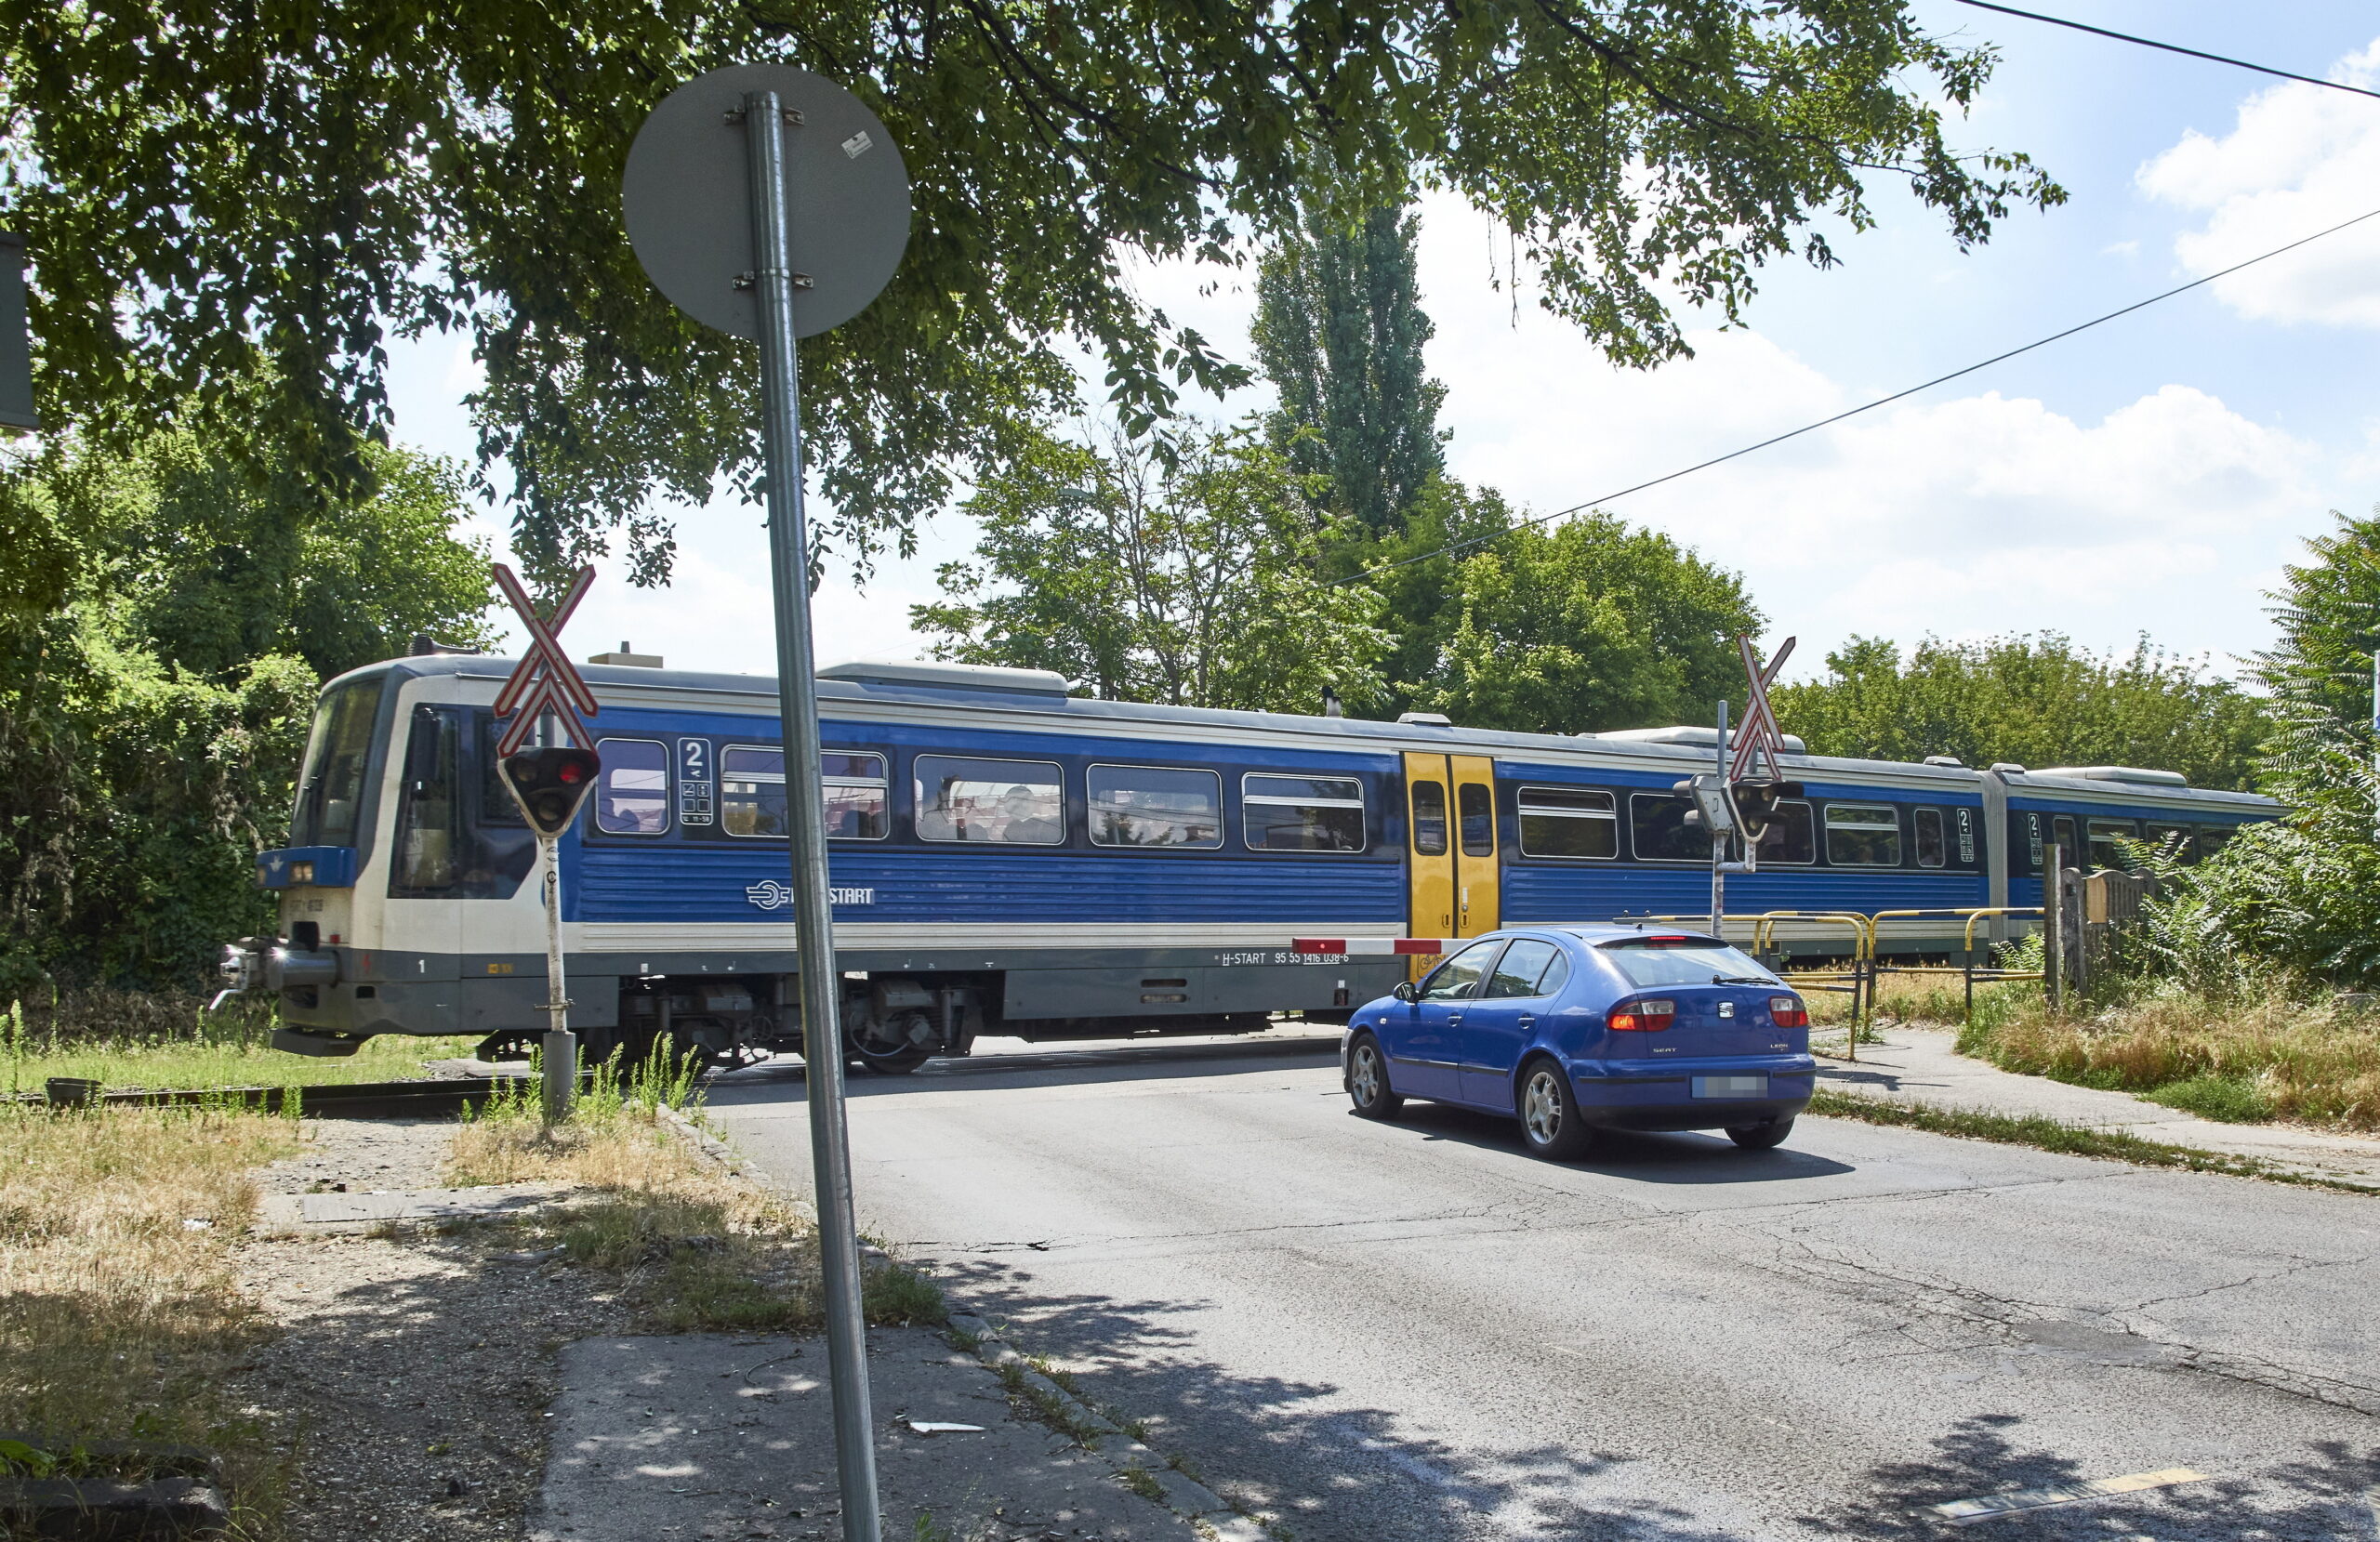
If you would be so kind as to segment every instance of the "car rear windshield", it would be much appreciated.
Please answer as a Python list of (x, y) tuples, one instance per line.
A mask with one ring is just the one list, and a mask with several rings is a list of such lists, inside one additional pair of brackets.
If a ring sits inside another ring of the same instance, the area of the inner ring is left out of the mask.
[(1630, 938), (1601, 944), (1601, 951), (1620, 969), (1633, 985), (1641, 987), (1712, 983), (1719, 980), (1774, 980), (1773, 973), (1738, 949), (1707, 938), (1653, 936)]

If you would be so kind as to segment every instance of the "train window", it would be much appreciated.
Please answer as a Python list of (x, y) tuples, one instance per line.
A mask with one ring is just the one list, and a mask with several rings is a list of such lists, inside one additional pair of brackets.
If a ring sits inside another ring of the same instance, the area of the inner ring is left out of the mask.
[(1250, 849), (1357, 852), (1366, 849), (1365, 806), (1361, 781), (1349, 777), (1246, 773), (1242, 788), (1244, 842)]
[(729, 745), (720, 751), (721, 825), (730, 836), (751, 838), (781, 838), (788, 836), (782, 750), (771, 747)]
[(493, 761), (493, 716), (451, 705), (422, 705), (414, 709), (404, 745), (388, 892), (391, 898), (510, 898), (534, 863), (536, 845), (509, 794), (474, 761)]
[(2053, 822), (2053, 840), (2062, 854), (2060, 860), (2062, 865), (2070, 868), (2080, 860), (2082, 850), (2074, 819), (2069, 816), (2056, 816)]
[(480, 783), (480, 824), (514, 825), (525, 832), (527, 824), (501, 775), (501, 758), (496, 753), (504, 727), (488, 711), (477, 714), (477, 751)]
[(2201, 857), (2211, 857), (2223, 849), (2235, 834), (2234, 827), (2215, 825), (2200, 826), (2198, 834), (2198, 845)]
[(1831, 865), (1898, 867), (1901, 863), (1901, 837), (1897, 811), (1888, 805), (1829, 804), (1825, 811), (1827, 857)]
[(1054, 763), (921, 755), (914, 759), (917, 835), (923, 840), (977, 843), (1058, 844), (1064, 840), (1064, 798), (1060, 769)]
[(1465, 783), (1457, 787), (1457, 800), (1462, 851), (1465, 856), (1480, 857), (1492, 856), (1495, 851), (1494, 819), (1492, 791), (1488, 785), (1478, 783)]
[(662, 835), (670, 827), (668, 749), (659, 741), (607, 737), (598, 742), (597, 750), (602, 765), (595, 797), (597, 828), (607, 834)]
[(2196, 852), (2190, 825), (2168, 822), (2150, 822), (2145, 825), (2145, 837), (2149, 845), (2166, 855), (2177, 857), (2185, 863), (2195, 862)]
[(1091, 838), (1094, 843), (1108, 846), (1214, 848), (1221, 846), (1222, 799), (1220, 774), (1209, 771), (1129, 766), (1092, 765), (1087, 771)]
[(1410, 792), (1412, 810), (1412, 849), (1416, 854), (1429, 856), (1446, 855), (1448, 850), (1448, 809), (1444, 784), (1435, 780), (1420, 780), (1411, 784)]
[(880, 839), (889, 836), (889, 780), (885, 758), (876, 753), (826, 750), (821, 757), (826, 832), (830, 839)]
[(2091, 865), (2096, 869), (2122, 869), (2129, 866), (2119, 842), (2138, 839), (2138, 826), (2131, 820), (2093, 819), (2088, 821), (2089, 854)]
[(310, 736), (289, 839), (293, 846), (355, 846), (358, 842), (358, 822), (386, 676), (377, 675), (329, 690), (319, 703)]
[(1691, 806), (1686, 798), (1673, 795), (1640, 793), (1630, 796), (1630, 811), (1633, 852), (1639, 861), (1710, 861), (1712, 841), (1706, 832), (1685, 822)]
[(1608, 792), (1525, 785), (1517, 793), (1519, 846), (1522, 855), (1531, 857), (1608, 860), (1618, 856), (1618, 824), (1614, 795)]
[(443, 714), (431, 705), (416, 707), (404, 753), (395, 843), (390, 884), (392, 897), (444, 893), (455, 882), (457, 850), (463, 840), (457, 771), (459, 724), (451, 713)]
[(1942, 811), (1933, 808), (1919, 808), (1912, 812), (1918, 866), (1922, 868), (1940, 868), (1947, 864), (1947, 846)]
[(1812, 806), (1805, 801), (1786, 801), (1778, 803), (1775, 816), (1765, 827), (1758, 844), (1759, 863), (1764, 865), (1810, 865), (1816, 862), (1816, 843)]

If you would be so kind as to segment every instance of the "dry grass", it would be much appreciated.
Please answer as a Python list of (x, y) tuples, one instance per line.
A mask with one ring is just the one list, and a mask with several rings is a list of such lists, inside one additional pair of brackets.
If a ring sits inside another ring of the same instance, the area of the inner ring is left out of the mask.
[(272, 1535), (288, 1460), (268, 1430), (223, 1393), (224, 1374), (264, 1333), (262, 1323), (238, 1291), (229, 1254), (251, 1220), (257, 1197), (246, 1170), (296, 1150), (295, 1124), (274, 1116), (192, 1110), (112, 1110), (66, 1113), (0, 1106), (0, 1428), (30, 1432), (68, 1450), (76, 1439), (139, 1438), (196, 1443), (223, 1455), (239, 1509), (236, 1535)]
[[(562, 1247), (572, 1261), (622, 1276), (624, 1298), (660, 1331), (757, 1330), (815, 1333), (824, 1324), (816, 1233), (810, 1218), (773, 1190), (704, 1156), (667, 1123), (662, 1110), (685, 1101), (687, 1079), (645, 1074), (625, 1089), (605, 1076), (565, 1124), (548, 1129), (526, 1095), (494, 1102), (457, 1131), (448, 1168), (451, 1179), (463, 1184), (563, 1180), (585, 1187), (587, 1194), (536, 1229), (535, 1241)], [(863, 1272), (863, 1299), (869, 1322), (881, 1325), (942, 1323), (947, 1311), (933, 1284), (904, 1264), (878, 1257)]]
[(2088, 1086), (2132, 1091), (2210, 1117), (2243, 1121), (2280, 1118), (2357, 1130), (2380, 1130), (2380, 1016), (2321, 1000), (2303, 1001), (2281, 990), (2220, 1002), (2169, 988), (2154, 988), (2084, 1019), (2055, 1019), (2036, 994), (1963, 1035), (1960, 1048), (2008, 1070)]

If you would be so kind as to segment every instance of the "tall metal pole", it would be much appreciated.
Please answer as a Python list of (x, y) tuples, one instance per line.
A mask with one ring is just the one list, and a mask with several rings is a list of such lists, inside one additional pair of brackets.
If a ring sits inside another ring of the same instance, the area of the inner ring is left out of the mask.
[[(540, 836), (538, 841), (543, 861), (542, 896), (546, 918), (549, 1027), (541, 1041), (542, 1118), (549, 1126), (567, 1120), (572, 1111), (577, 1081), (576, 1039), (568, 1028), (568, 1006), (559, 915), (559, 837)], [(541, 745), (557, 746), (562, 741), (559, 720), (553, 713), (545, 713), (540, 717), (536, 739)]]
[(568, 1027), (563, 955), (559, 918), (559, 838), (542, 836), (539, 840), (544, 861), (543, 899), (546, 914), (549, 1028), (542, 1040), (542, 1112), (546, 1124), (566, 1121), (572, 1112), (576, 1082), (576, 1039)]
[(786, 116), (774, 91), (754, 91), (745, 96), (763, 375), (763, 439), (790, 852), (798, 940), (806, 1087), (815, 1183), (844, 1542), (882, 1542), (843, 1085), (844, 1068), (831, 928), (803, 502), (794, 293), (802, 279), (792, 270), (785, 167)]
[[(1711, 930), (1713, 937), (1724, 941), (1725, 895), (1724, 891), (1726, 837), (1714, 833), (1712, 848), (1711, 901)], [(1728, 773), (1728, 753), (1729, 703), (1724, 698), (1717, 703), (1717, 734), (1715, 744), (1715, 771), (1723, 784)]]

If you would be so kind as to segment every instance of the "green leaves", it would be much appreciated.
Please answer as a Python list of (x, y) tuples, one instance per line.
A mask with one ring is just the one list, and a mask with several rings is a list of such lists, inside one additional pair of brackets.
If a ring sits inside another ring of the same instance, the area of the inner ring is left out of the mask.
[(1115, 432), (1097, 449), (1045, 437), (1031, 445), (964, 505), (984, 531), (974, 563), (946, 565), (941, 578), (953, 600), (912, 608), (912, 625), (942, 639), (940, 655), (967, 662), (1055, 669), (1098, 698), (1272, 711), (1318, 712), (1327, 686), (1358, 707), (1384, 699), (1378, 662), (1388, 648), (1378, 595), (1357, 586), (1328, 587), (1313, 582), (1321, 545), (1302, 489), (1280, 459), (1247, 429), (1193, 429), (1158, 446)]
[[(1897, 177), (1968, 243), (2016, 204), (2064, 197), (2019, 155), (1965, 153), (1947, 141), (1941, 113), (1971, 102), (1992, 59), (1923, 36), (1897, 0), (1662, 0), (1596, 9), (1564, 0), (1355, 7), (1322, 0), (1254, 7), (1137, 0), (724, 6), (694, 0), (627, 7), (212, 6), (0, 0), (0, 199), (30, 245), (44, 415), (123, 446), (162, 423), (264, 423), (311, 495), (335, 502), (374, 485), (370, 443), (389, 431), (383, 351), (389, 333), (460, 332), (488, 372), (473, 401), (483, 486), (513, 499), (520, 551), (546, 573), (617, 540), (649, 581), (668, 569), (668, 503), (695, 504), (757, 475), (751, 350), (686, 323), (643, 283), (619, 228), (617, 173), (642, 114), (672, 86), (719, 63), (784, 58), (843, 80), (883, 115), (917, 180), (915, 235), (901, 275), (866, 315), (802, 349), (812, 450), (828, 534), (862, 551), (900, 542), (966, 468), (992, 466), (1043, 415), (1077, 407), (1071, 348), (1103, 361), (1109, 415), (1139, 432), (1168, 415), (1183, 384), (1224, 389), (1245, 372), (1133, 297), (1122, 254), (1232, 264), (1294, 223), (1300, 192), (1320, 166), (1338, 213), (1395, 204), (1418, 177), (1494, 213), (1547, 269), (1546, 302), (1619, 360), (1649, 364), (1684, 349), (1670, 296), (1739, 313), (1762, 264), (1795, 253), (1834, 260), (1807, 225), (1822, 214), (1869, 223), (1868, 180)], [(243, 394), (259, 373), (273, 381), (261, 404)]]
[(1715, 567), (1656, 533), (1631, 529), (1614, 516), (1596, 512), (1553, 526), (1521, 528), (1458, 561), (1450, 580), (1448, 601), (1457, 619), (1427, 678), (1414, 690), (1413, 704), (1468, 726), (1566, 733), (1707, 720), (1721, 695), (1741, 696), (1741, 671), (1733, 642), (1738, 633), (1758, 633), (1764, 621), (1736, 575)]
[(1782, 729), (1805, 738), (1814, 753), (1906, 760), (1944, 754), (1978, 768), (2005, 760), (2035, 768), (2062, 765), (2117, 764), (2175, 771), (2202, 788), (2241, 789), (2249, 786), (2256, 752), (2271, 728), (2260, 702), (2229, 682), (2207, 678), (2204, 664), (2173, 658), (2143, 640), (2127, 655), (2093, 655), (2057, 633), (1969, 642), (1922, 641), (1906, 660), (1889, 640), (1856, 638), (1828, 657), (1828, 679), (1778, 687), (1773, 697)]

